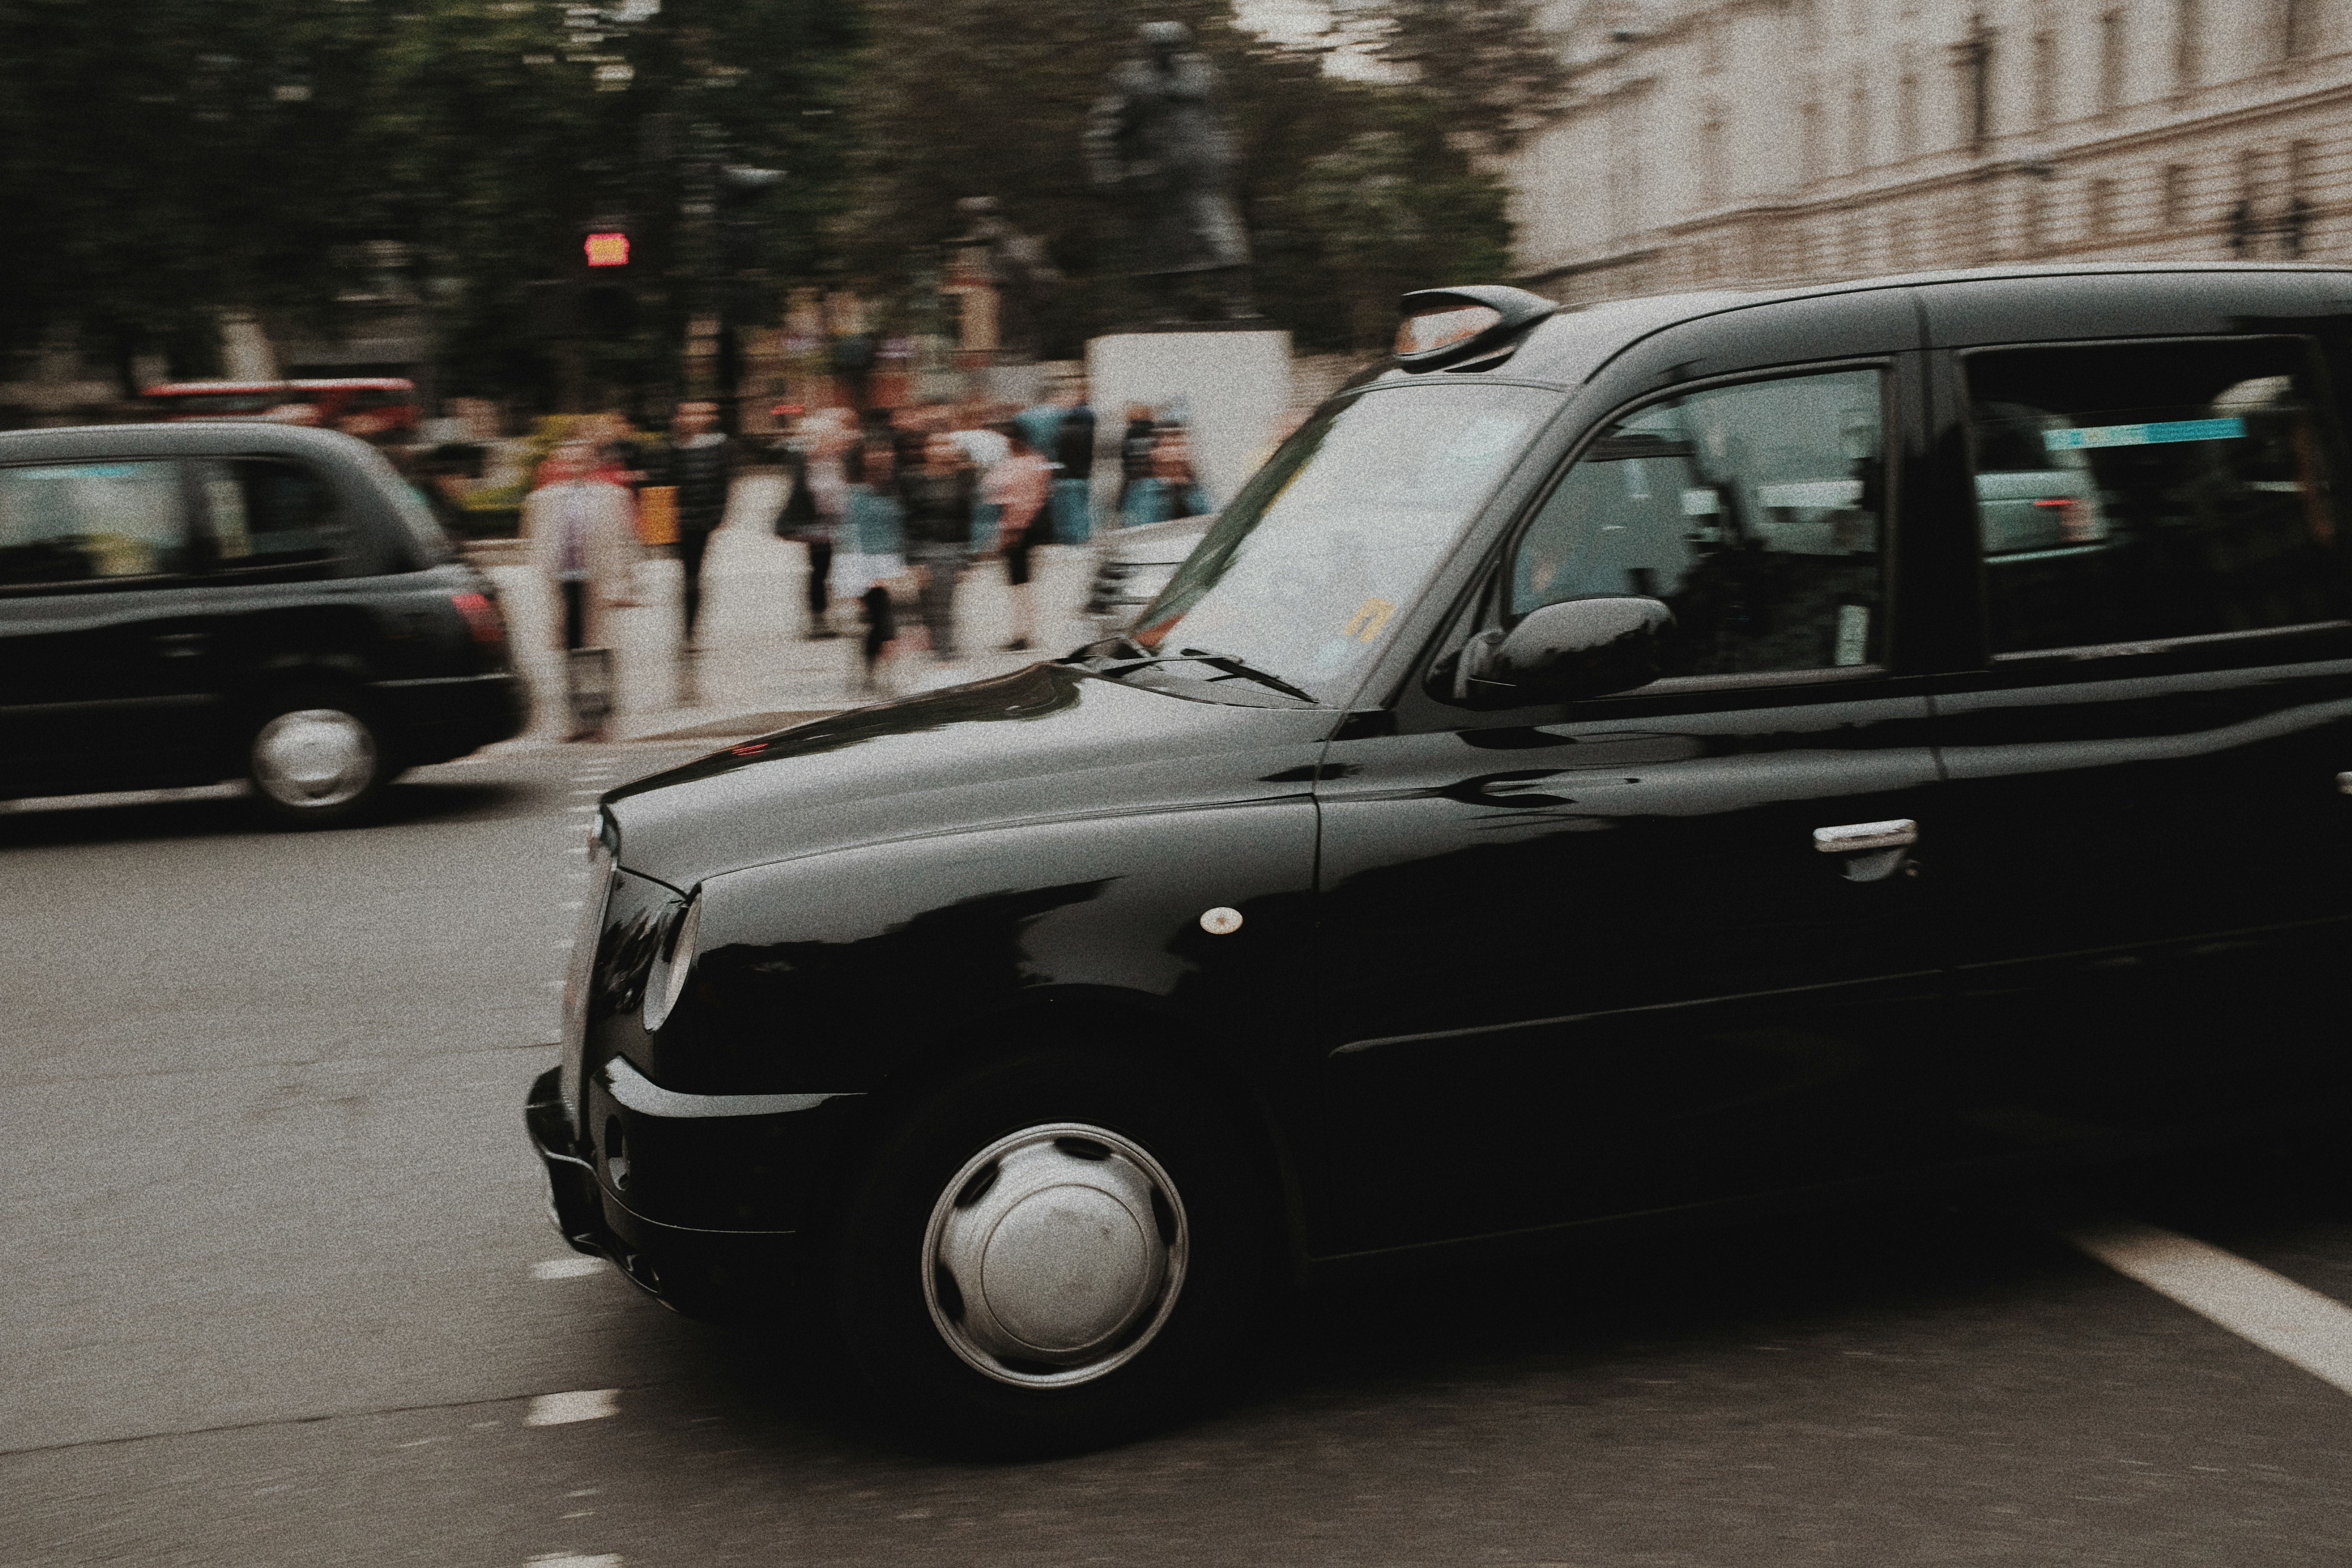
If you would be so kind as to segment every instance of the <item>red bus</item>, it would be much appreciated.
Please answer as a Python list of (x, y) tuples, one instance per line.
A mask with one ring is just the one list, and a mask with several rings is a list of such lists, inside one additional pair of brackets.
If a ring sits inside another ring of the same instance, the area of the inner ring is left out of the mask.
[(350, 377), (264, 381), (206, 380), (161, 384), (146, 387), (141, 395), (161, 421), (215, 420), (263, 421), (310, 425), (377, 439), (403, 440), (412, 437), (419, 419), (414, 382), (398, 377)]

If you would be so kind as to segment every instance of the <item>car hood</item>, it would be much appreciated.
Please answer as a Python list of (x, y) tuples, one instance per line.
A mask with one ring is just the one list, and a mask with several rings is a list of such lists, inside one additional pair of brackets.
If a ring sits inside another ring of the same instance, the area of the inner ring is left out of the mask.
[(851, 846), (1023, 822), (1255, 800), (1309, 793), (1315, 761), (1340, 715), (1328, 709), (1274, 709), (1192, 700), (1091, 676), (1072, 667), (1039, 664), (1009, 675), (845, 712), (750, 741), (613, 791), (604, 797), (619, 830), (621, 866), (682, 889), (730, 871)]

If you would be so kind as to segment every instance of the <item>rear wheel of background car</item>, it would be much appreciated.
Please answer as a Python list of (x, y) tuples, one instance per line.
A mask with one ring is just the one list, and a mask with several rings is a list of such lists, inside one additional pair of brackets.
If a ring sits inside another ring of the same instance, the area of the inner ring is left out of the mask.
[(344, 825), (363, 818), (378, 803), (391, 772), (383, 739), (366, 704), (342, 689), (322, 686), (289, 690), (264, 705), (247, 731), (246, 763), (255, 802), (264, 816), (278, 826), (304, 827)]
[(1109, 1442), (1163, 1419), (1214, 1384), (1269, 1312), (1279, 1233), (1272, 1185), (1233, 1119), (1196, 1091), (1077, 1050), (1043, 1050), (992, 1065), (939, 1090), (886, 1138), (842, 1216), (830, 1285), (836, 1324), (863, 1375), (917, 1430), (961, 1448), (1004, 1454), (1066, 1451)]

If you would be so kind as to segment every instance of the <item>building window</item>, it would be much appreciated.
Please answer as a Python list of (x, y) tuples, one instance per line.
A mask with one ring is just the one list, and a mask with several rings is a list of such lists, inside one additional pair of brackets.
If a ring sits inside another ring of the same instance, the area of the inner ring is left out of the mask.
[(2312, 7), (2308, 0), (2275, 0), (2277, 7), (2276, 37), (2278, 56), (2283, 63), (2301, 58), (2311, 52)]
[(2202, 75), (2204, 9), (2203, 0), (2175, 0), (2175, 19), (2173, 72), (2176, 89), (2184, 90), (2198, 84)]
[(1972, 150), (1981, 151), (1992, 134), (1991, 73), (1995, 51), (1996, 34), (1980, 14), (1970, 19), (1969, 37), (1954, 47), (1953, 58), (1959, 88), (1964, 143)]
[(2314, 210), (2307, 194), (2314, 175), (2315, 143), (2299, 140), (2290, 144), (2287, 156), (2287, 181), (2288, 197), (2278, 221), (2281, 254), (2291, 259), (2304, 257), (2308, 249)]
[(2046, 30), (2034, 35), (2033, 45), (2031, 119), (2035, 128), (2047, 128), (2058, 117), (2055, 105), (2058, 89), (2059, 46), (2056, 36)]
[(2164, 166), (2161, 175), (2159, 206), (2161, 222), (2168, 230), (2175, 229), (2186, 222), (2189, 205), (2188, 192), (2188, 170), (2185, 165), (2174, 163)]
[(2023, 247), (2027, 257), (2037, 258), (2049, 255), (2051, 247), (2049, 230), (2049, 195), (2046, 184), (2037, 179), (2029, 181), (2023, 188), (2021, 215)]
[(1818, 182), (1823, 175), (1822, 106), (1817, 102), (1807, 102), (1801, 107), (1801, 177), (1807, 185)]
[(2126, 59), (2125, 14), (2120, 10), (2109, 10), (2100, 17), (2100, 46), (2098, 86), (2099, 106), (2102, 112), (2113, 111), (2123, 104)]
[(1700, 126), (1700, 179), (1702, 203), (1710, 207), (1719, 205), (1728, 198), (1725, 151), (1725, 127), (1719, 106), (1709, 105), (1707, 120)]
[(1915, 156), (1920, 149), (1919, 117), (1920, 82), (1916, 74), (1906, 74), (1900, 79), (1897, 110), (1897, 130), (1900, 155), (1905, 158)]
[(1865, 87), (1856, 86), (1849, 95), (1847, 123), (1847, 167), (1850, 172), (1860, 173), (1871, 164), (1869, 139), (1870, 121), (1869, 94)]
[(2104, 241), (2113, 237), (2116, 230), (2116, 184), (2111, 178), (2100, 177), (2090, 181), (2086, 188), (2086, 228), (2094, 241)]

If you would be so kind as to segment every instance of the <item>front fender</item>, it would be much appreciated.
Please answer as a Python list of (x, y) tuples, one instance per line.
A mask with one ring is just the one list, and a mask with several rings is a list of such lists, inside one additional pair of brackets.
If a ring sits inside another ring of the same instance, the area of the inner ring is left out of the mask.
[[(1253, 802), (1097, 815), (866, 845), (730, 872), (703, 884), (700, 952), (684, 996), (663, 1026), (628, 1053), (656, 1083), (689, 1093), (872, 1092), (914, 1059), (987, 1048), (1003, 1037), (1003, 1019), (1051, 994), (1125, 995), (1167, 1016), (1253, 1077), (1304, 1037), (1311, 969), (1315, 805), (1297, 795)], [(1214, 935), (1201, 921), (1213, 908), (1240, 911), (1240, 926)]]

